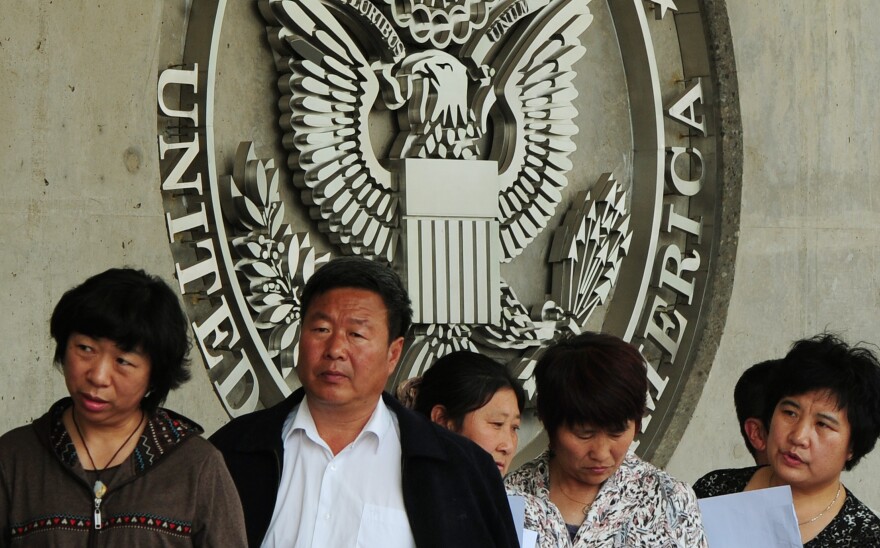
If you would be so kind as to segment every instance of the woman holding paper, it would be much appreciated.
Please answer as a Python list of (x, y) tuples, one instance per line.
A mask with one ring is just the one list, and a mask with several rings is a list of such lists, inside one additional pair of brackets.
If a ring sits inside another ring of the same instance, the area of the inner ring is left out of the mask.
[(501, 474), (506, 474), (517, 449), (518, 434), (525, 397), (522, 389), (504, 366), (483, 355), (468, 351), (460, 351), (443, 356), (426, 371), (423, 376), (404, 386), (403, 391), (414, 397), (413, 408), (433, 421), (472, 440), (492, 456)]
[(880, 434), (880, 364), (874, 354), (866, 348), (850, 346), (833, 336), (828, 334), (797, 342), (775, 370), (768, 387), (764, 421), (768, 426), (767, 450), (769, 466), (713, 471), (695, 482), (694, 489), (700, 498), (786, 485), (790, 486), (802, 540), (807, 548), (847, 546), (880, 546), (880, 519), (842, 484), (841, 471), (852, 469), (874, 446)]
[(549, 436), (549, 448), (541, 455), (510, 474), (505, 481), (509, 493), (524, 496), (526, 501), (525, 528), (539, 532), (538, 545), (543, 548), (600, 546), (609, 547), (707, 547), (695, 494), (692, 489), (628, 451), (646, 410), (647, 372), (644, 359), (634, 346), (610, 334), (584, 333), (552, 345), (540, 359), (535, 369), (538, 415)]

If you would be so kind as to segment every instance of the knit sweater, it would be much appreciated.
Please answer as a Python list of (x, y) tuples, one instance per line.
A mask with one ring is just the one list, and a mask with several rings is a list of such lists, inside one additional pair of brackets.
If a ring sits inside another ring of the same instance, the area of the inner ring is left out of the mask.
[[(109, 486), (100, 503), (100, 514), (96, 513), (92, 482), (82, 467), (71, 438), (61, 421), (62, 412), (73, 403), (66, 398), (54, 404), (46, 414), (29, 425), (12, 430), (0, 439), (0, 547), (26, 546), (30, 547), (137, 546), (165, 547), (216, 546), (233, 547), (246, 545), (242, 513), (237, 493), (218, 451), (200, 437), (202, 428), (180, 415), (161, 408), (151, 415), (132, 455), (115, 470), (103, 472), (101, 480)], [(101, 517), (101, 529), (95, 527), (96, 515)]]

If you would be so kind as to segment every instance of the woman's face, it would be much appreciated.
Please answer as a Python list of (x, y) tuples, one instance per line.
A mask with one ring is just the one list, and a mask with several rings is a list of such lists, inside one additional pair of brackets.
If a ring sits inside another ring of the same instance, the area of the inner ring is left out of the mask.
[(772, 415), (767, 444), (768, 457), (776, 475), (788, 484), (801, 489), (820, 488), (839, 481), (840, 473), (852, 455), (850, 439), (851, 430), (846, 411), (837, 407), (837, 398), (823, 390), (816, 390), (799, 395), (783, 397), (777, 404)]
[(561, 473), (584, 484), (598, 487), (614, 474), (621, 464), (634, 438), (636, 429), (635, 421), (630, 420), (622, 432), (610, 432), (587, 425), (569, 426), (563, 425), (558, 428), (551, 442), (551, 448), (554, 452), (554, 460)]
[(127, 421), (140, 420), (140, 405), (149, 385), (151, 365), (149, 357), (138, 350), (124, 351), (111, 339), (95, 338), (73, 332), (68, 340), (63, 363), (65, 381), (74, 404), (77, 420), (90, 426), (116, 426), (125, 425)]
[(486, 451), (491, 454), (502, 475), (506, 474), (516, 451), (521, 417), (514, 391), (509, 388), (502, 388), (496, 392), (486, 405), (465, 415), (458, 433), (470, 439)]

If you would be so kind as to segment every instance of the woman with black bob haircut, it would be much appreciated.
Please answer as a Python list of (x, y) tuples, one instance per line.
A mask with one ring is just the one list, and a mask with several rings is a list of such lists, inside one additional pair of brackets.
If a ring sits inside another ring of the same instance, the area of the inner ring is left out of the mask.
[(472, 351), (459, 351), (440, 357), (416, 382), (414, 387), (415, 393), (414, 410), (443, 426), (472, 440), (492, 456), (502, 475), (506, 474), (515, 454), (518, 443), (518, 432), (525, 401), (524, 391), (505, 367), (488, 357)]
[(786, 485), (790, 487), (802, 540), (806, 548), (849, 546), (880, 546), (880, 519), (842, 484), (841, 472), (852, 468), (873, 449), (880, 434), (880, 363), (873, 351), (863, 346), (850, 346), (836, 336), (828, 333), (795, 342), (789, 352), (773, 370), (766, 392), (764, 421), (767, 432), (767, 466), (717, 470), (705, 475), (693, 485), (699, 497), (707, 497)]
[(128, 351), (139, 349), (150, 358), (150, 378), (147, 392), (140, 404), (145, 411), (152, 412), (165, 401), (170, 390), (177, 388), (190, 379), (187, 356), (190, 346), (187, 333), (188, 322), (173, 291), (161, 279), (149, 275), (142, 270), (122, 269), (110, 269), (67, 291), (56, 305), (50, 321), (50, 333), (56, 344), (54, 359), (56, 365), (61, 369), (71, 333), (76, 333), (115, 341), (120, 348)]
[(509, 475), (505, 482), (509, 493), (526, 496), (525, 528), (539, 532), (538, 545), (543, 548), (600, 546), (627, 547), (677, 546), (690, 548), (707, 546), (695, 495), (692, 489), (628, 451), (645, 415), (648, 384), (645, 360), (636, 348), (611, 334), (586, 332), (551, 345), (539, 360), (535, 369), (538, 415), (549, 437), (549, 450)]
[(69, 394), (31, 424), (13, 430), (0, 437), (0, 546), (246, 546), (242, 512), (237, 492), (218, 450), (200, 437), (203, 428), (183, 416), (159, 407), (170, 391), (189, 379), (186, 356), (188, 350), (187, 321), (174, 292), (161, 280), (137, 269), (111, 269), (92, 277), (63, 295), (51, 316), (50, 331), (56, 343), (54, 361), (62, 371)]

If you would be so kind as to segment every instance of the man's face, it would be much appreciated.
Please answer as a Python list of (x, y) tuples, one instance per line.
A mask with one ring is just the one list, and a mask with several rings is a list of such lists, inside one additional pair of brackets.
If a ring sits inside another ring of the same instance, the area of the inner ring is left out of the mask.
[(403, 345), (402, 336), (390, 342), (388, 328), (388, 313), (381, 296), (369, 290), (353, 288), (336, 288), (314, 297), (303, 320), (303, 329), (299, 344), (299, 357), (296, 371), (311, 402), (318, 405), (341, 409), (371, 408), (375, 405), (400, 357)]

